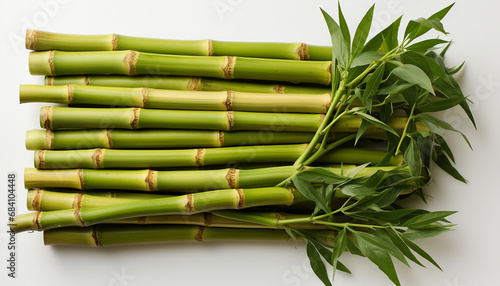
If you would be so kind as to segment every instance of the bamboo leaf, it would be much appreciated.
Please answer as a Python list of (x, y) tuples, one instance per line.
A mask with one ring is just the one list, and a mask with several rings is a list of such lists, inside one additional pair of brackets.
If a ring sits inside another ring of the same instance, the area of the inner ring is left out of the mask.
[(431, 263), (435, 266), (440, 270), (442, 271), (441, 267), (440, 267), (434, 259), (421, 248), (417, 245), (404, 236), (402, 236), (403, 241), (414, 251), (422, 257)]
[(352, 48), (352, 53), (355, 58), (359, 55), (362, 51), (370, 30), (372, 22), (373, 17), (374, 7), (376, 5), (372, 5), (368, 11), (366, 13), (360, 22), (357, 28), (353, 39)]
[(328, 184), (341, 184), (349, 178), (334, 173), (327, 168), (317, 167), (313, 167), (315, 168), (310, 168), (303, 170), (296, 176), (309, 182), (321, 183)]
[(465, 63), (465, 61), (463, 61), (460, 65), (450, 68), (447, 69), (447, 72), (451, 74), (452, 75), (453, 75), (459, 72), (463, 67)]
[(416, 240), (426, 238), (434, 237), (440, 235), (440, 234), (448, 232), (452, 230), (451, 228), (434, 228), (430, 229), (409, 229), (405, 232), (403, 234), (404, 237), (410, 240)]
[[(370, 64), (381, 59), (384, 55), (380, 53), (375, 51), (365, 51), (367, 52), (363, 52), (356, 56), (355, 57), (351, 65), (351, 68), (356, 67), (365, 66)], [(362, 71), (366, 70), (363, 67)]]
[(384, 242), (370, 234), (356, 231), (353, 231), (354, 238), (361, 252), (384, 272), (387, 276), (394, 284), (399, 286), (401, 285), (399, 280), (393, 263), (387, 248), (388, 247)]
[(376, 126), (393, 134), (397, 136), (399, 136), (397, 132), (391, 127), (387, 124), (372, 116), (366, 113), (360, 112), (355, 112), (355, 114), (361, 117), (365, 120)]
[(378, 90), (377, 95), (381, 95), (390, 94), (388, 95), (395, 94), (400, 93), (400, 92), (405, 90), (415, 85), (416, 84), (410, 83), (404, 83), (400, 84), (396, 83), (390, 86), (384, 87)]
[(360, 165), (353, 169), (348, 172), (347, 177), (351, 178), (355, 178), (361, 171), (367, 167), (370, 163), (367, 163)]
[(446, 35), (449, 33), (445, 31), (443, 25), (440, 21), (439, 19), (431, 19), (419, 18), (415, 20), (411, 20), (413, 21), (428, 29), (428, 30), (433, 29), (434, 29)]
[(366, 131), (370, 125), (369, 121), (363, 120), (362, 121), (359, 128), (357, 133), (356, 136), (355, 140), (354, 145), (356, 145), (358, 141), (361, 137)]
[(345, 250), (346, 250), (347, 246), (347, 241), (346, 230), (345, 227), (342, 231), (338, 232), (337, 236), (335, 237), (334, 242), (332, 254), (333, 277), (332, 280), (333, 281), (335, 276), (336, 268), (337, 270), (338, 260)]
[(456, 179), (464, 183), (467, 183), (467, 181), (453, 166), (450, 162), (449, 160), (444, 153), (438, 149), (435, 150), (436, 156), (436, 158), (434, 158), (434, 162), (442, 169), (452, 176)]
[(429, 102), (418, 106), (416, 108), (422, 112), (434, 112), (446, 110), (452, 108), (457, 105), (461, 104), (465, 99), (466, 98), (450, 98), (448, 99), (438, 100)]
[(293, 243), (295, 248), (297, 248), (297, 239), (295, 235), (294, 235), (292, 230), (291, 228), (287, 226), (283, 226), (283, 228), (285, 231), (290, 237)]
[(437, 134), (435, 134), (435, 140), (438, 145), (439, 143), (439, 145), (444, 152), (444, 154), (445, 152), (454, 164), (455, 162), (454, 156), (450, 148), (445, 140), (441, 135)]
[(387, 228), (389, 229), (384, 229), (378, 230), (384, 232), (385, 232), (388, 237), (392, 242), (401, 252), (404, 255), (409, 259), (415, 263), (423, 267), (425, 266), (417, 259), (401, 236), (401, 235), (398, 231), (393, 228)]
[(435, 125), (447, 130), (456, 132), (462, 135), (462, 136), (472, 150), (472, 148), (471, 144), (465, 134), (454, 128), (448, 123), (433, 116), (429, 114), (418, 114), (418, 115), (414, 117), (418, 119), (421, 121), (425, 124), (427, 125), (426, 122), (429, 122)]
[(384, 73), (385, 68), (385, 64), (382, 64), (375, 70), (369, 78), (366, 85), (365, 89), (362, 94), (361, 98), (360, 98), (363, 104), (367, 109), (371, 111), (372, 103), (372, 98), (377, 92), (379, 86), (382, 81)]
[(423, 71), (425, 72), (429, 79), (433, 79), (433, 70), (432, 70), (427, 58), (424, 56), (412, 51), (408, 51), (404, 53), (400, 56), (402, 64), (410, 64), (415, 66), (419, 68)]
[(363, 52), (370, 51), (377, 51), (382, 53), (386, 53), (392, 49), (398, 46), (398, 41), (397, 37), (400, 24), (402, 18), (400, 17), (392, 23), (382, 31), (369, 40), (363, 49)]
[(350, 34), (349, 29), (347, 25), (347, 23), (342, 12), (341, 5), (340, 7), (340, 2), (339, 0), (338, 4), (339, 24), (340, 28), (347, 51), (347, 56), (349, 59), (351, 51), (351, 49), (350, 51), (351, 45)]
[[(422, 35), (423, 35), (433, 28), (432, 25), (437, 25), (439, 28), (439, 24), (435, 23), (436, 22), (431, 22), (431, 27), (425, 26), (421, 24), (416, 20), (412, 20), (414, 21), (409, 21), (409, 22), (405, 30), (404, 36), (407, 40), (408, 39), (412, 40)], [(452, 4), (430, 16), (430, 17), (426, 19), (429, 21), (433, 20), (437, 20), (439, 21), (443, 19), (454, 4)], [(441, 26), (442, 28), (442, 23)]]
[(306, 250), (310, 263), (312, 269), (316, 275), (324, 284), (325, 285), (330, 286), (332, 285), (328, 276), (328, 274), (325, 266), (322, 260), (321, 261), (321, 257), (314, 246), (310, 241), (307, 241), (306, 248)]
[(419, 177), (421, 175), (422, 169), (422, 163), (421, 156), (419, 148), (417, 144), (414, 140), (410, 138), (410, 142), (407, 147), (404, 153), (404, 159), (409, 168), (410, 174), (410, 175)]
[(432, 84), (428, 76), (421, 69), (416, 66), (407, 64), (395, 68), (392, 72), (393, 74), (406, 81), (417, 85), (433, 94), (435, 93), (433, 89)]
[(299, 177), (295, 176), (292, 180), (292, 181), (294, 185), (301, 194), (308, 199), (315, 202), (317, 206), (327, 213), (331, 211), (328, 206), (325, 199), (321, 195), (309, 182)]
[(445, 69), (443, 68), (432, 59), (428, 57), (425, 57), (433, 73), (434, 77), (434, 78), (438, 77), (444, 80), (450, 84), (452, 84), (449, 79), (449, 75), (447, 74)]
[(347, 61), (347, 48), (345, 44), (344, 37), (341, 30), (339, 26), (335, 21), (328, 13), (321, 9), (323, 15), (327, 24), (331, 37), (332, 44), (333, 58), (337, 60), (339, 65), (345, 68)]
[(420, 228), (425, 228), (430, 224), (441, 221), (443, 221), (446, 217), (456, 213), (456, 211), (437, 211), (433, 212), (428, 212), (417, 216), (410, 219), (401, 226), (417, 229)]
[(425, 52), (439, 44), (449, 43), (450, 42), (445, 40), (439, 39), (428, 39), (413, 44), (407, 47), (406, 49), (411, 51), (418, 52)]
[(340, 190), (343, 194), (352, 197), (357, 200), (359, 200), (363, 198), (364, 197), (376, 195), (378, 193), (373, 189), (362, 185), (356, 184), (348, 184), (341, 187)]

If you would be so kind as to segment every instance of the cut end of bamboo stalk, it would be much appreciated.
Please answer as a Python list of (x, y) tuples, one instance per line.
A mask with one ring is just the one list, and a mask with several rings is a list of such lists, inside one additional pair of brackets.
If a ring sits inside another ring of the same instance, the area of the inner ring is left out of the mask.
[(40, 126), (43, 128), (50, 130), (54, 129), (53, 128), (52, 120), (53, 108), (52, 106), (44, 106), (46, 107), (42, 107), (40, 113)]
[(61, 228), (50, 230), (44, 231), (43, 237), (45, 245), (73, 245), (95, 247), (101, 246), (98, 242), (97, 235), (97, 227), (95, 226), (93, 227), (83, 228), (73, 227)]
[(53, 59), (54, 51), (44, 51), (42, 52), (31, 52), (29, 55), (29, 70), (31, 75), (50, 75), (54, 76), (55, 72), (53, 63)]
[(25, 146), (27, 150), (38, 150), (53, 149), (53, 145), (54, 133), (49, 130), (45, 130), (38, 129), (34, 130), (28, 130), (26, 134), (25, 141)]
[(15, 216), (14, 221), (10, 221), (9, 226), (10, 230), (14, 232), (15, 233), (19, 233), (25, 231), (35, 230), (39, 230), (41, 226), (39, 223), (41, 215), (41, 212), (33, 213), (32, 211), (31, 213), (27, 213)]
[(35, 50), (36, 48), (36, 44), (38, 35), (38, 31), (37, 30), (33, 30), (29, 29), (27, 31), (26, 29), (25, 47), (30, 50)]

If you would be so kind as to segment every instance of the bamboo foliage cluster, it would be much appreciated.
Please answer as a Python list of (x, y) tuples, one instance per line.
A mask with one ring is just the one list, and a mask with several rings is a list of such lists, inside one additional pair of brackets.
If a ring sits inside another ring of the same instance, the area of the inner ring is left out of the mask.
[[(451, 226), (446, 218), (455, 212), (402, 208), (398, 202), (409, 197), (424, 196), (423, 189), (432, 181), (431, 165), (435, 164), (458, 180), (466, 182), (453, 165), (453, 154), (443, 135), (444, 131), (460, 132), (430, 113), (460, 106), (475, 124), (467, 102), (453, 76), (462, 66), (446, 68), (443, 58), (450, 43), (439, 38), (415, 41), (431, 30), (446, 34), (441, 21), (451, 8), (447, 7), (429, 17), (410, 21), (400, 42), (398, 36), (401, 17), (368, 41), (374, 8), (368, 9), (352, 38), (339, 5), (337, 22), (322, 10), (332, 38), (332, 47), (313, 46), (301, 43), (243, 43), (208, 40), (185, 41), (141, 38), (118, 35), (70, 35), (30, 30), (26, 33), (26, 47), (30, 49), (29, 66), (32, 75), (45, 75), (45, 85), (20, 85), (20, 103), (39, 102), (63, 104), (68, 106), (43, 106), (40, 111), (40, 129), (27, 131), (26, 148), (34, 151), (34, 168), (25, 169), (28, 213), (17, 216), (11, 228), (17, 232), (32, 230), (44, 231), (45, 244), (63, 244), (93, 247), (164, 242), (248, 240), (285, 241), (303, 241), (314, 272), (325, 285), (331, 285), (333, 278), (328, 276), (325, 262), (337, 270), (351, 272), (339, 259), (345, 251), (368, 258), (380, 268), (395, 285), (400, 285), (392, 259), (408, 264), (408, 259), (422, 266), (416, 254), (439, 268), (438, 264), (412, 241), (449, 231)], [(437, 54), (437, 47), (448, 44)]]

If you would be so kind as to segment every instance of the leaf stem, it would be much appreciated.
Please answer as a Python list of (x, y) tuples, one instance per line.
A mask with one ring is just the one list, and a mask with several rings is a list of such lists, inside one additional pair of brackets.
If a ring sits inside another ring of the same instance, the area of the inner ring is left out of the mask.
[(403, 141), (406, 136), (407, 130), (408, 127), (410, 122), (412, 119), (414, 112), (416, 104), (415, 103), (412, 107), (410, 114), (406, 123), (404, 127), (403, 132), (401, 136), (401, 138), (396, 149), (395, 154), (396, 155), (398, 154)]

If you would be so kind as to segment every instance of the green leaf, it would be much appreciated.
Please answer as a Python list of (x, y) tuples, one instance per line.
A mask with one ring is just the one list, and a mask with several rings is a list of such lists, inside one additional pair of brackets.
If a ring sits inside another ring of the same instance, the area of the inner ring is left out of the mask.
[(363, 49), (363, 52), (370, 51), (377, 51), (382, 53), (386, 53), (398, 46), (398, 41), (397, 37), (400, 24), (402, 16), (400, 17), (392, 23), (382, 31), (369, 40)]
[(415, 66), (419, 68), (423, 71), (424, 71), (428, 78), (432, 80), (433, 78), (433, 70), (432, 70), (427, 58), (424, 56), (415, 52), (411, 51), (407, 51), (400, 56), (401, 62), (404, 64), (410, 64)]
[(399, 136), (397, 132), (391, 127), (387, 124), (372, 116), (366, 113), (360, 112), (355, 112), (355, 114), (361, 117), (365, 120), (376, 126), (393, 134), (397, 136)]
[(390, 247), (382, 240), (378, 239), (374, 236), (370, 234), (356, 231), (353, 231), (354, 238), (361, 252), (384, 272), (387, 276), (394, 284), (399, 286), (401, 285), (399, 280), (393, 263), (387, 248)]
[(420, 176), (422, 171), (422, 163), (421, 156), (419, 148), (417, 144), (414, 140), (410, 138), (410, 142), (407, 147), (404, 153), (404, 159), (409, 168), (410, 174), (412, 176)]
[(310, 182), (329, 184), (341, 184), (349, 178), (334, 173), (327, 168), (317, 167), (312, 167), (314, 168), (309, 168), (302, 171), (296, 176), (300, 178)]
[(378, 90), (377, 95), (381, 95), (390, 94), (388, 95), (395, 94), (400, 93), (400, 92), (405, 90), (415, 85), (416, 84), (410, 83), (404, 83), (400, 84), (396, 83), (392, 85), (382, 88)]
[(453, 75), (459, 72), (463, 67), (465, 63), (465, 61), (463, 61), (460, 65), (447, 69), (447, 72), (451, 74), (452, 75)]
[(454, 164), (455, 162), (454, 156), (450, 148), (445, 140), (441, 135), (435, 134), (435, 140), (436, 142), (440, 147), (448, 156), (452, 161)]
[(444, 40), (435, 38), (437, 39), (429, 39), (418, 42), (407, 47), (406, 49), (411, 51), (418, 52), (425, 52), (439, 44), (449, 43), (449, 41)]
[(360, 165), (356, 167), (353, 169), (349, 170), (347, 177), (351, 178), (355, 178), (359, 173), (367, 167), (370, 163), (366, 163), (361, 165)]
[(374, 7), (376, 5), (372, 5), (368, 11), (366, 13), (360, 22), (356, 30), (353, 40), (352, 47), (352, 51), (353, 57), (357, 57), (362, 51), (370, 30), (372, 22), (373, 17)]
[[(384, 55), (375, 51), (367, 51), (362, 53), (361, 53), (355, 57), (351, 65), (351, 68), (356, 67), (365, 66), (370, 64), (381, 59)], [(365, 68), (363, 68), (364, 72)]]
[(369, 109), (371, 112), (372, 102), (372, 98), (377, 92), (379, 86), (382, 81), (384, 73), (385, 68), (385, 64), (382, 64), (372, 73), (368, 80), (364, 91), (360, 99), (365, 107)]
[(446, 110), (452, 108), (457, 105), (461, 104), (465, 99), (466, 98), (448, 98), (450, 99), (446, 99), (433, 101), (417, 106), (417, 109), (422, 112), (434, 112)]
[(420, 228), (424, 228), (428, 226), (430, 224), (437, 222), (442, 221), (447, 217), (451, 215), (456, 213), (456, 211), (437, 211), (433, 212), (428, 212), (417, 216), (410, 219), (403, 224), (404, 227), (412, 228), (416, 229)]
[(451, 228), (434, 228), (430, 229), (409, 229), (405, 232), (403, 234), (404, 237), (410, 240), (416, 240), (426, 238), (434, 237), (440, 235), (440, 234), (448, 232), (452, 230)]
[(434, 162), (442, 169), (452, 176), (456, 179), (464, 183), (467, 183), (467, 181), (453, 166), (450, 162), (446, 155), (441, 151), (438, 149), (435, 150), (436, 156), (436, 158), (434, 158)]
[(446, 35), (448, 34), (444, 29), (443, 25), (440, 21), (439, 19), (430, 19), (430, 20), (423, 18), (419, 18), (415, 20), (411, 20), (413, 21), (430, 30), (430, 29), (434, 29)]
[(403, 241), (414, 251), (422, 257), (431, 263), (435, 266), (442, 271), (441, 267), (434, 261), (434, 259), (421, 248), (417, 245), (404, 236), (402, 236)]
[(338, 232), (337, 236), (335, 237), (333, 247), (332, 256), (333, 276), (333, 280), (335, 276), (335, 273), (337, 268), (338, 260), (345, 250), (346, 250), (347, 246), (347, 238), (346, 231), (345, 227), (342, 231)]
[(392, 73), (398, 77), (406, 81), (417, 85), (433, 94), (435, 93), (433, 89), (432, 84), (428, 76), (421, 69), (416, 66), (408, 64), (406, 64), (393, 69)]
[(366, 131), (370, 125), (369, 121), (363, 120), (362, 121), (359, 128), (357, 133), (356, 136), (355, 140), (354, 145), (356, 145), (358, 141), (361, 137)]
[(292, 230), (291, 228), (287, 226), (283, 226), (283, 228), (285, 231), (290, 237), (293, 243), (295, 248), (297, 248), (297, 239), (295, 235), (294, 235)]
[(438, 77), (444, 80), (450, 84), (452, 84), (449, 80), (450, 77), (449, 76), (446, 72), (446, 70), (444, 69), (432, 59), (428, 57), (425, 57), (431, 69), (434, 76), (433, 80), (434, 82), (434, 78)]
[(425, 266), (417, 259), (401, 236), (401, 235), (398, 231), (393, 228), (388, 228), (390, 229), (384, 229), (378, 230), (384, 232), (385, 232), (388, 237), (392, 242), (401, 252), (404, 255), (409, 259), (415, 263), (423, 267)]
[(427, 114), (419, 114), (414, 117), (418, 119), (427, 125), (426, 123), (429, 122), (435, 125), (447, 130), (456, 132), (462, 135), (462, 136), (469, 146), (472, 150), (472, 148), (471, 144), (466, 136), (461, 132), (452, 127), (450, 124), (431, 115)]
[(306, 248), (306, 250), (310, 263), (312, 269), (316, 275), (324, 284), (325, 285), (330, 286), (332, 285), (328, 276), (328, 274), (325, 266), (322, 260), (321, 261), (321, 257), (314, 246), (310, 241), (307, 241)]
[(328, 212), (326, 213), (331, 212), (324, 197), (321, 196), (320, 192), (317, 191), (316, 188), (311, 185), (311, 183), (299, 177), (295, 176), (292, 180), (292, 181), (294, 185), (301, 194), (306, 198), (310, 200), (315, 202), (317, 206), (321, 208), (323, 211)]
[(409, 21), (409, 22), (405, 30), (404, 36), (407, 40), (408, 39), (412, 40), (426, 33), (433, 28), (432, 25), (437, 25), (437, 28), (442, 27), (442, 23), (440, 27), (439, 24), (439, 20), (443, 19), (454, 4), (452, 4), (430, 16), (430, 17), (426, 19), (430, 21), (433, 20), (438, 20), (438, 24), (435, 21), (431, 22), (431, 27), (425, 26), (421, 24), (416, 20), (412, 21)]
[(344, 37), (340, 27), (330, 15), (322, 9), (321, 10), (327, 24), (331, 37), (333, 55), (333, 59), (337, 60), (339, 65), (345, 68), (346, 66), (348, 53), (347, 47), (345, 44)]
[(378, 193), (373, 189), (362, 185), (356, 184), (346, 184), (340, 188), (341, 193), (342, 193), (347, 196), (352, 197), (357, 200), (359, 200), (364, 197), (376, 195)]
[(339, 0), (338, 4), (339, 24), (340, 28), (343, 38), (347, 51), (348, 57), (349, 58), (350, 54), (351, 50), (350, 52), (351, 45), (349, 27), (348, 29), (347, 23), (342, 12), (341, 5), (340, 7), (340, 2)]

